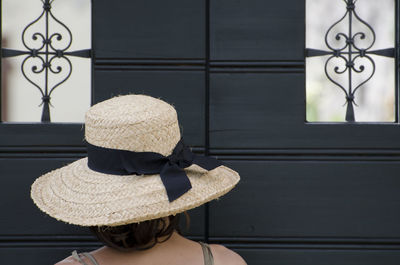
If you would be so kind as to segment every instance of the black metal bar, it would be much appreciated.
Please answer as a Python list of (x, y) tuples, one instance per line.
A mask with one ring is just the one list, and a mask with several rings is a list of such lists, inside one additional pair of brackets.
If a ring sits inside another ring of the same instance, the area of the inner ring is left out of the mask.
[(396, 56), (395, 48), (388, 48), (386, 49), (382, 49), (370, 51), (366, 52), (366, 54), (372, 54), (386, 57), (395, 58)]
[(12, 57), (17, 56), (30, 54), (30, 52), (28, 51), (24, 51), (9, 49), (4, 48), (0, 49), (2, 50), (2, 58)]
[(305, 55), (305, 57), (311, 57), (322, 56), (329, 55), (333, 54), (333, 52), (321, 50), (316, 49), (306, 48)]
[[(347, 99), (346, 120), (346, 121), (350, 122), (354, 122), (355, 121), (353, 104), (354, 95), (353, 97), (352, 84), (352, 72), (350, 68), (349, 68), (348, 69), (348, 93), (346, 99)], [(349, 67), (353, 64), (354, 64), (352, 58), (352, 47), (351, 43), (353, 34), (352, 33), (352, 19), (354, 7), (351, 9), (350, 5), (354, 6), (353, 0), (347, 0), (349, 1), (347, 6), (349, 19), (348, 27), (349, 31), (347, 42), (348, 50), (348, 62), (346, 66)]]
[[(59, 53), (49, 51), (48, 53), (40, 51), (36, 51), (35, 55), (44, 55), (46, 54), (55, 56), (60, 55), (66, 55), (83, 58), (91, 58), (92, 49), (84, 49), (70, 52)], [(15, 50), (6, 48), (2, 48), (2, 58), (13, 57), (23, 55), (27, 55), (29, 54), (33, 56), (33, 52), (29, 51), (25, 51)]]
[(50, 122), (50, 111), (49, 107), (50, 99), (48, 88), (48, 74), (50, 64), (49, 61), (49, 14), (49, 10), (51, 7), (49, 0), (45, 0), (44, 6), (43, 7), (45, 11), (46, 24), (45, 25), (45, 37), (46, 37), (44, 41), (45, 45), (45, 86), (44, 95), (42, 98), (42, 102), (43, 106), (41, 122)]
[[(395, 58), (396, 54), (395, 48), (385, 48), (387, 49), (383, 49), (368, 51), (364, 51), (364, 55), (372, 54), (386, 57)], [(306, 48), (305, 55), (306, 53), (306, 57), (313, 57), (331, 55), (336, 55), (335, 51), (330, 51), (320, 50), (318, 49)], [(345, 55), (349, 54), (349, 52), (343, 51), (339, 53)], [(351, 54), (360, 54), (360, 52), (354, 51), (352, 51)]]
[[(84, 49), (82, 50), (78, 50), (70, 52), (65, 52), (62, 54), (66, 55), (78, 57), (85, 58), (91, 58), (92, 56), (92, 49)], [(52, 54), (54, 53), (49, 53)]]

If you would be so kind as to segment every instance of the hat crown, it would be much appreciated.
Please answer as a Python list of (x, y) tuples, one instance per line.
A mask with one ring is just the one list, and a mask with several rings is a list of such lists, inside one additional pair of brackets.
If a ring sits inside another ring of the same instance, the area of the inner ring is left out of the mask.
[(86, 141), (93, 145), (109, 148), (139, 152), (156, 152), (166, 156), (171, 154), (176, 144), (181, 138), (179, 125), (176, 111), (173, 106), (162, 100), (147, 95), (135, 94), (115, 97), (99, 103), (93, 106), (86, 112), (85, 119), (85, 135)]

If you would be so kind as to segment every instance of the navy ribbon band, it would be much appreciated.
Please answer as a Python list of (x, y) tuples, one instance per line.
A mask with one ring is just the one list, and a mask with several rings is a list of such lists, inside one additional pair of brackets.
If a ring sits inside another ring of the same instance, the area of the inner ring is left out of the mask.
[(129, 175), (134, 174), (138, 175), (147, 174), (159, 174), (164, 185), (170, 202), (174, 201), (192, 188), (190, 181), (183, 169), (193, 164), (195, 164), (207, 170), (211, 170), (223, 164), (218, 160), (212, 157), (207, 157), (194, 154), (191, 150), (183, 141), (183, 137), (180, 138), (171, 155), (167, 156), (154, 152), (137, 152), (122, 150), (99, 147), (91, 144), (87, 142), (88, 166), (91, 170), (107, 174), (118, 175)]

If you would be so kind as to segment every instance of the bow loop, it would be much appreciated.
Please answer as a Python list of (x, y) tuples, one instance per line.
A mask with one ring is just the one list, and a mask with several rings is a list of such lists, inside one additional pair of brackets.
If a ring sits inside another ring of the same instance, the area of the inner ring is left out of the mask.
[(177, 144), (172, 153), (167, 158), (171, 164), (175, 164), (179, 166), (180, 168), (184, 168), (188, 167), (193, 164), (194, 155), (193, 154), (188, 146), (187, 147), (183, 141), (183, 137)]

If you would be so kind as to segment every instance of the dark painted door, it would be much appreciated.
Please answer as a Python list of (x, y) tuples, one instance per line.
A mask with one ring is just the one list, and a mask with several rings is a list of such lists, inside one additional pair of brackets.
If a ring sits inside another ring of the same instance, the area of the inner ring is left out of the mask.
[[(184, 0), (108, 1), (93, 1), (93, 40), (94, 64), (92, 100), (94, 104), (117, 94), (142, 93), (161, 98), (175, 105), (186, 141), (199, 153), (218, 157), (240, 173), (243, 178), (235, 190), (218, 201), (191, 211), (192, 225), (189, 237), (223, 244), (239, 252), (249, 264), (314, 265), (399, 265), (400, 225), (399, 130), (397, 124), (347, 124), (337, 125), (309, 124), (305, 122), (304, 26), (305, 18), (304, 1), (228, 0)], [(92, 249), (98, 245), (85, 229), (60, 223), (48, 217), (36, 209), (29, 197), (30, 185), (38, 175), (85, 156), (81, 124), (4, 124), (0, 125), (0, 175), (2, 180), (0, 188), (0, 264), (51, 264), (69, 255), (72, 250)]]

